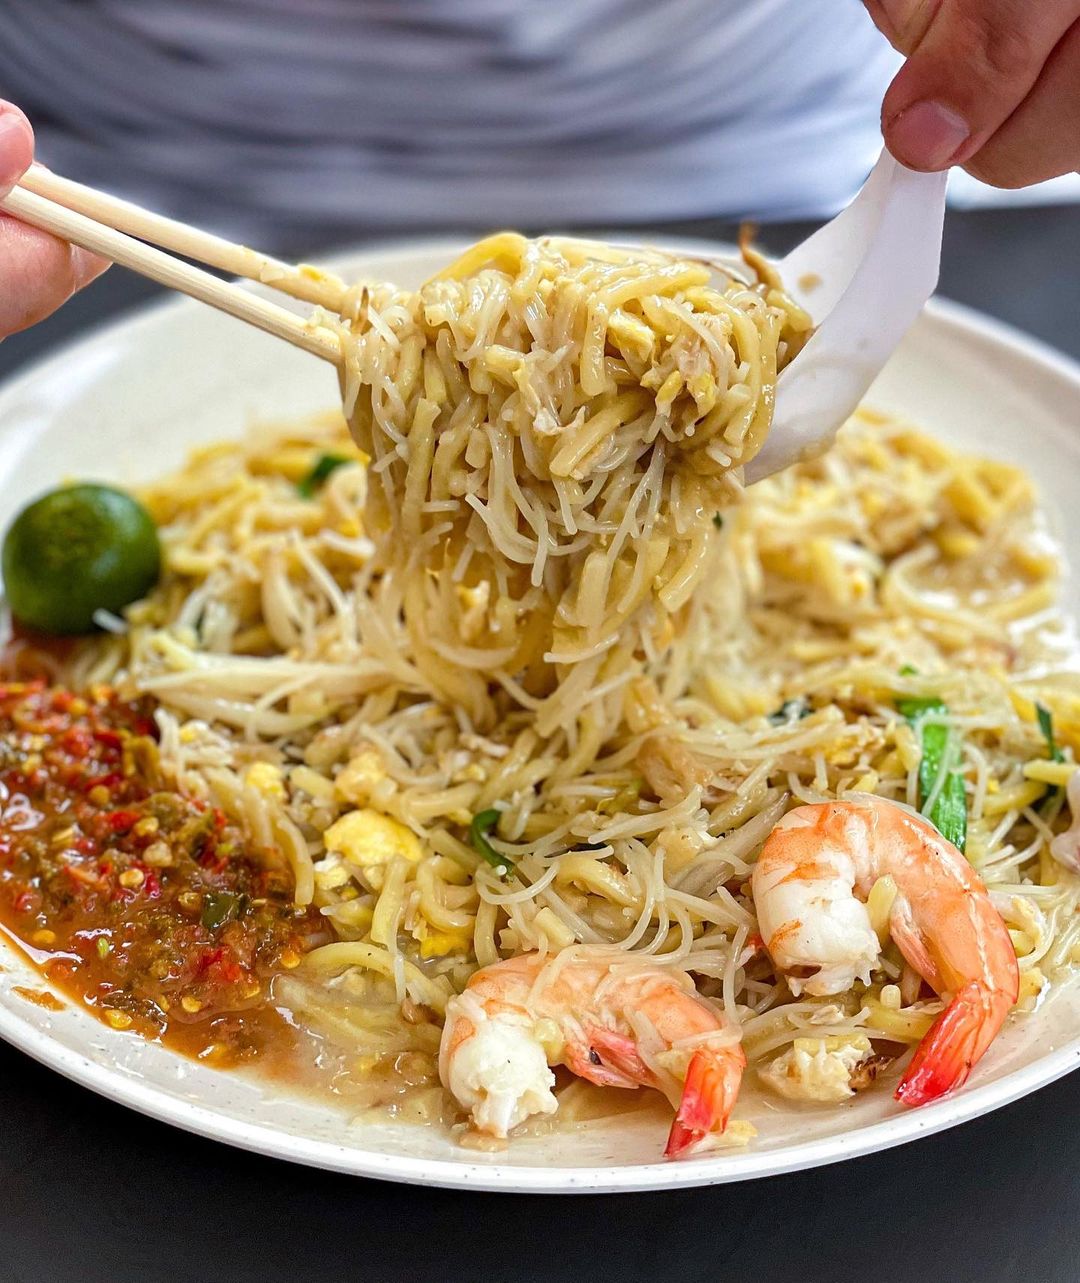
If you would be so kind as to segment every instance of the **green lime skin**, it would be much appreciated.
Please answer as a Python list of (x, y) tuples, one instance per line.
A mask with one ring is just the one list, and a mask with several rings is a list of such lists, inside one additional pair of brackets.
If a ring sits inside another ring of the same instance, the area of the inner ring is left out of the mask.
[(146, 594), (160, 576), (161, 554), (157, 531), (151, 516), (133, 497), (117, 489), (97, 484), (81, 484), (50, 491), (22, 510), (5, 535), (0, 559), (6, 594), (14, 619), (27, 628), (52, 635), (77, 635), (94, 631), (94, 613), (100, 609), (115, 613)]

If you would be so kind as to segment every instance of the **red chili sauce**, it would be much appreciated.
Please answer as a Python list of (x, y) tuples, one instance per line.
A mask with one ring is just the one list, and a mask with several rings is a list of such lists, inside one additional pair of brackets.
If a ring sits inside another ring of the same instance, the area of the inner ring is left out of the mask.
[(269, 1000), (269, 983), (277, 972), (295, 967), (319, 931), (319, 915), (293, 906), (291, 873), (252, 849), (221, 811), (166, 787), (159, 768), (154, 724), (146, 707), (121, 701), (106, 687), (80, 695), (39, 682), (0, 684), (0, 921), (29, 948), (50, 981), (94, 1010), (108, 1025), (156, 1038), (182, 1052), (223, 1066), (250, 1059), (288, 1035), (288, 1028)]

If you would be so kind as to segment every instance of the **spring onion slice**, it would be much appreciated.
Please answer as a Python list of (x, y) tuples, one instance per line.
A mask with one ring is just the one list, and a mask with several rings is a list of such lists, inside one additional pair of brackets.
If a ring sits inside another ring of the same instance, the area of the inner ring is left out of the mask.
[(306, 476), (297, 485), (297, 489), (302, 497), (310, 499), (335, 470), (355, 460), (344, 456), (324, 453), (318, 459)]
[(921, 753), (918, 776), (919, 803), (922, 807), (933, 792), (943, 770), (948, 772), (927, 817), (945, 838), (963, 852), (966, 846), (967, 826), (967, 802), (963, 776), (958, 766), (959, 744), (952, 728), (938, 722), (928, 722), (927, 718), (947, 715), (947, 706), (940, 698), (904, 698), (897, 702), (898, 711), (906, 718), (919, 738)]
[(1050, 761), (1057, 763), (1063, 763), (1066, 757), (1056, 742), (1053, 724), (1053, 716), (1051, 710), (1040, 703), (1036, 703), (1035, 707), (1039, 726), (1047, 745), (1047, 754)]
[(513, 863), (509, 858), (495, 850), (487, 839), (487, 835), (493, 831), (498, 822), (500, 814), (497, 809), (491, 808), (474, 815), (469, 827), (469, 842), (475, 851), (503, 877), (513, 868)]

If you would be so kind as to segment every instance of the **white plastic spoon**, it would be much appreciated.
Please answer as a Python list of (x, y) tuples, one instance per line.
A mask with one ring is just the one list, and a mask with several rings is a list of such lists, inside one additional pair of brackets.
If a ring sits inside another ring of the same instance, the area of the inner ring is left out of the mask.
[(931, 295), (939, 277), (947, 173), (925, 174), (907, 170), (884, 151), (859, 194), (845, 210), (788, 254), (777, 266), (787, 290), (813, 315), (817, 328), (812, 338), (779, 376), (773, 425), (762, 449), (745, 468), (745, 481), (752, 483), (829, 447), (842, 423), (851, 415)]

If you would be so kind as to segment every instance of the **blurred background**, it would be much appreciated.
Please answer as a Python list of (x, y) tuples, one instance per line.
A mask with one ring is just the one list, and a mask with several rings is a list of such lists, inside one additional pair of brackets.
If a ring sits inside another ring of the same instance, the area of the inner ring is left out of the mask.
[(42, 158), (56, 170), (280, 252), (301, 252), (371, 234), (453, 226), (616, 223), (724, 216), (776, 219), (831, 214), (850, 198), (878, 153), (878, 107), (898, 61), (857, 0), (356, 0), (5, 0), (0, 9), (0, 89), (35, 119)]

